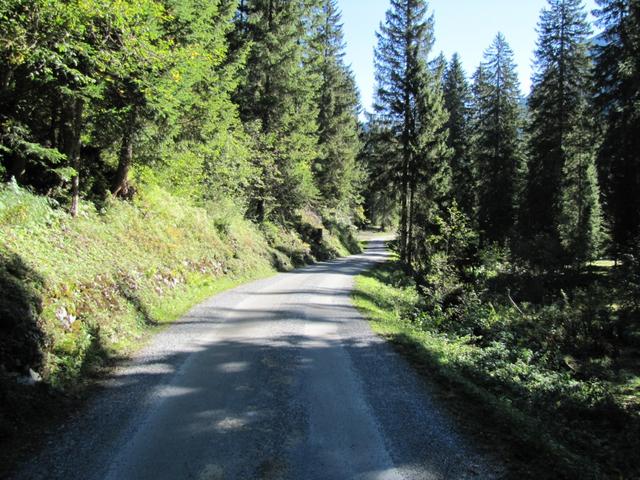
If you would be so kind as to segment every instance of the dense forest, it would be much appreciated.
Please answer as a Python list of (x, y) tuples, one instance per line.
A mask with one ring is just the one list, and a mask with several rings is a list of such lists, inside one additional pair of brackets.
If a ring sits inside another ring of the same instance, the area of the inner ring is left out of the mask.
[(397, 325), (382, 327), (400, 343), (416, 345), (430, 368), (483, 404), (495, 401), (500, 418), (511, 415), (530, 441), (518, 454), (531, 460), (531, 450), (546, 457), (537, 472), (532, 461), (519, 478), (634, 478), (638, 475), (640, 288), (640, 1), (599, 0), (593, 26), (582, 0), (549, 0), (538, 21), (531, 92), (523, 98), (511, 47), (500, 32), (484, 52), (484, 59), (469, 78), (457, 54), (448, 60), (434, 53), (434, 20), (426, 1), (394, 0), (378, 35), (375, 60), (377, 87), (375, 108), (362, 132), (368, 169), (367, 213), (374, 222), (398, 224), (397, 249), (400, 272), (385, 266), (374, 277), (377, 281), (405, 289), (387, 301), (387, 311), (400, 311)]
[[(539, 418), (566, 470), (589, 468), (595, 478), (606, 475), (632, 476), (637, 466), (640, 403), (640, 1), (599, 0), (593, 26), (582, 0), (549, 0), (539, 19), (531, 93), (523, 97), (509, 40), (499, 32), (470, 76), (457, 53), (449, 59), (433, 51), (435, 19), (426, 0), (393, 0), (376, 36), (375, 65), (377, 87), (373, 111), (363, 115), (354, 76), (346, 61), (341, 16), (335, 0), (5, 0), (0, 5), (0, 173), (5, 182), (0, 191), (1, 378), (29, 373), (63, 389), (102, 357), (127, 349), (143, 327), (181, 312), (164, 312), (161, 300), (197, 284), (179, 300), (186, 306), (212, 292), (203, 278), (234, 273), (239, 280), (273, 267), (280, 269), (357, 250), (353, 229), (374, 226), (397, 230), (394, 280), (418, 295), (401, 315), (411, 328), (431, 334), (456, 372), (493, 395), (519, 415)], [(105, 315), (105, 305), (119, 310), (123, 317)], [(8, 430), (13, 420), (0, 416), (0, 426)], [(17, 401), (5, 391), (2, 402)]]
[(81, 199), (101, 203), (108, 197), (133, 198), (137, 184), (154, 183), (194, 201), (231, 197), (244, 203), (247, 216), (256, 220), (290, 221), (297, 209), (307, 206), (334, 211), (350, 219), (357, 210), (359, 186), (363, 175), (355, 160), (359, 148), (357, 127), (358, 97), (352, 73), (344, 63), (342, 32), (334, 1), (285, 2), (185, 1), (151, 1), (99, 2), (35, 2), (9, 1), (2, 4), (2, 174), (60, 202), (77, 216)]

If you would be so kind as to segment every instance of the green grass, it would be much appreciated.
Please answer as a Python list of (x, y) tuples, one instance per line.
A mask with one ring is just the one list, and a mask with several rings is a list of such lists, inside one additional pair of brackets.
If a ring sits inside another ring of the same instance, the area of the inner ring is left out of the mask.
[[(215, 293), (243, 282), (274, 272), (272, 249), (257, 227), (242, 218), (240, 212), (195, 206), (155, 188), (140, 193), (134, 203), (115, 201), (99, 212), (86, 203), (78, 218), (72, 218), (47, 200), (11, 185), (0, 191), (0, 273), (2, 281), (20, 293), (16, 296), (2, 296), (0, 307), (7, 318), (24, 336), (16, 335), (9, 339), (15, 344), (10, 358), (1, 360), (11, 370), (30, 368), (40, 372), (47, 383), (59, 388), (70, 388), (88, 372), (111, 358), (130, 353), (152, 328), (176, 319), (196, 303)], [(20, 359), (20, 341), (29, 354)], [(36, 286), (20, 279), (39, 278)]]
[[(405, 275), (397, 262), (390, 262), (358, 277), (353, 295), (354, 303), (369, 320), (374, 331), (386, 338), (422, 372), (431, 382), (435, 381), (444, 405), (458, 420), (458, 424), (488, 451), (499, 456), (508, 468), (510, 478), (612, 478), (626, 478), (624, 474), (604, 474), (603, 469), (594, 456), (585, 454), (585, 450), (600, 453), (596, 444), (588, 444), (578, 451), (559, 438), (552, 420), (547, 417), (537, 417), (536, 412), (521, 409), (510, 394), (501, 385), (501, 379), (483, 375), (503, 375), (498, 368), (487, 374), (484, 363), (494, 361), (468, 338), (442, 334), (426, 328), (416, 320), (420, 307), (420, 298), (414, 285)], [(525, 370), (503, 381), (519, 382), (518, 375), (528, 375)], [(546, 380), (535, 388), (547, 389), (550, 383)], [(478, 364), (474, 363), (474, 358), (485, 358)], [(578, 422), (572, 428), (583, 428)]]
[(363, 230), (358, 233), (358, 239), (364, 242), (372, 240), (381, 239), (385, 239), (392, 238), (396, 236), (396, 231), (391, 229), (389, 230), (380, 230), (378, 229), (374, 230), (371, 229), (367, 230)]

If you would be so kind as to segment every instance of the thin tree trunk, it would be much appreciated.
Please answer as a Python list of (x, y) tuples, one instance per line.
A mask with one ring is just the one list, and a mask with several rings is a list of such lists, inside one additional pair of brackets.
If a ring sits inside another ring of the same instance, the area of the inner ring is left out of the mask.
[(4, 68), (0, 73), (0, 88), (3, 90), (8, 90), (9, 87), (13, 79), (13, 69), (9, 68)]
[(118, 166), (112, 187), (111, 192), (115, 197), (126, 197), (129, 192), (129, 187), (128, 176), (133, 160), (133, 144), (136, 120), (137, 115), (135, 109), (132, 109), (123, 133)]
[(260, 223), (264, 222), (265, 218), (265, 202), (263, 198), (259, 198), (257, 201), (256, 206), (256, 215), (258, 223)]
[(410, 182), (409, 190), (410, 188), (409, 197), (408, 227), (407, 250), (407, 263), (410, 270), (413, 271), (413, 231), (414, 209), (414, 202), (415, 186), (414, 182)]
[(82, 124), (83, 100), (79, 97), (72, 100), (71, 106), (67, 107), (64, 138), (65, 151), (71, 166), (76, 172), (71, 181), (71, 203), (70, 212), (72, 217), (76, 217), (78, 213), (79, 203), (80, 181), (80, 168), (81, 164), (80, 149), (80, 141)]
[(401, 261), (406, 262), (408, 230), (407, 231), (408, 219), (408, 163), (405, 158), (403, 166), (401, 191), (401, 204), (400, 237), (400, 255)]

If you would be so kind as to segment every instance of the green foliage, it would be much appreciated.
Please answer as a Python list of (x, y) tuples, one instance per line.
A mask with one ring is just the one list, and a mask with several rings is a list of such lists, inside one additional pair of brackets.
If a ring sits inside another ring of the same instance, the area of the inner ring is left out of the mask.
[(601, 221), (599, 192), (595, 163), (595, 145), (597, 144), (589, 118), (591, 114), (588, 103), (590, 92), (590, 61), (588, 52), (591, 30), (586, 18), (587, 13), (581, 0), (552, 0), (541, 14), (532, 91), (529, 101), (530, 122), (528, 126), (529, 140), (528, 179), (522, 205), (520, 222), (523, 237), (527, 239), (542, 239), (544, 245), (551, 254), (545, 258), (529, 254), (541, 248), (536, 242), (525, 241), (525, 257), (533, 263), (550, 262), (542, 266), (552, 266), (567, 262), (580, 263), (595, 258), (599, 250)]
[(247, 188), (252, 177), (257, 173), (250, 163), (251, 140), (244, 132), (239, 118), (237, 106), (232, 103), (231, 95), (238, 84), (239, 63), (228, 59), (227, 35), (233, 28), (232, 20), (236, 5), (233, 1), (208, 2), (203, 8), (202, 1), (175, 2), (171, 7), (172, 16), (166, 30), (179, 32), (172, 49), (172, 64), (160, 82), (156, 84), (153, 102), (159, 113), (159, 118), (148, 132), (149, 141), (145, 146), (151, 169), (158, 174), (160, 185), (169, 190), (181, 185), (181, 193), (191, 191), (190, 197), (217, 200), (231, 196), (246, 202), (248, 195)]
[(243, 75), (235, 99), (239, 105), (242, 120), (249, 124), (254, 146), (254, 164), (256, 175), (250, 185), (251, 194), (250, 215), (258, 219), (292, 220), (297, 209), (310, 205), (317, 198), (317, 188), (314, 182), (312, 166), (318, 155), (316, 148), (318, 143), (317, 106), (314, 101), (314, 86), (318, 80), (317, 74), (305, 66), (307, 44), (305, 20), (310, 16), (305, 2), (275, 2), (260, 0), (250, 0), (244, 3), (243, 14), (236, 18), (237, 42), (240, 48), (247, 43), (251, 45)]
[(449, 131), (447, 142), (448, 147), (453, 151), (450, 160), (450, 167), (452, 175), (452, 195), (462, 211), (470, 219), (475, 223), (477, 215), (477, 189), (478, 173), (471, 154), (472, 140), (472, 111), (471, 107), (472, 101), (471, 90), (459, 56), (454, 53), (444, 73), (443, 88), (445, 104), (449, 117), (446, 127)]
[(354, 76), (350, 69), (344, 62), (344, 51), (345, 47), (340, 14), (335, 0), (318, 0), (316, 9), (312, 13), (312, 26), (308, 57), (311, 68), (319, 79), (319, 86), (315, 93), (315, 102), (318, 107), (318, 117), (319, 155), (314, 164), (314, 172), (321, 198), (321, 203), (338, 214), (352, 217), (360, 202), (359, 192), (363, 178), (363, 172), (356, 161), (360, 147), (358, 127), (359, 99)]
[(517, 304), (503, 293), (486, 291), (478, 284), (467, 283), (463, 285), (451, 281), (452, 268), (433, 269), (429, 287), (425, 290), (416, 287), (397, 262), (376, 268), (357, 278), (354, 301), (372, 322), (374, 329), (401, 345), (413, 361), (428, 367), (430, 378), (436, 378), (466, 397), (461, 409), (466, 410), (474, 404), (483, 432), (504, 428), (511, 438), (508, 449), (523, 465), (508, 463), (517, 478), (546, 478), (550, 467), (555, 478), (601, 478), (618, 475), (632, 475), (637, 469), (637, 458), (631, 452), (638, 448), (640, 424), (632, 411), (623, 404), (614, 382), (620, 381), (615, 371), (612, 346), (616, 341), (606, 294), (595, 287), (587, 291), (575, 290), (549, 305)]
[[(425, 279), (426, 284), (430, 286), (432, 278), (445, 279), (456, 284), (470, 274), (468, 270), (477, 264), (478, 235), (471, 227), (468, 218), (459, 209), (455, 201), (452, 206), (433, 219), (432, 228), (423, 240), (416, 263), (416, 272)], [(443, 269), (447, 270), (446, 275)]]
[(384, 231), (393, 225), (398, 224), (399, 193), (397, 188), (388, 188), (399, 184), (400, 173), (394, 167), (394, 158), (397, 148), (396, 139), (382, 121), (377, 119), (373, 116), (369, 116), (369, 121), (365, 124), (361, 134), (363, 146), (360, 152), (360, 161), (366, 166), (367, 174), (366, 187), (364, 191), (365, 203), (365, 211), (367, 218), (372, 224), (381, 226)]
[(479, 226), (484, 243), (495, 242), (504, 245), (513, 237), (518, 203), (523, 165), (522, 149), (520, 131), (522, 123), (520, 103), (521, 99), (512, 51), (503, 34), (498, 34), (489, 48), (485, 52), (484, 59), (475, 74), (473, 90), (474, 130), (475, 134), (474, 147), (474, 155), (478, 171), (482, 173), (479, 182)]
[(59, 198), (68, 198), (68, 187), (71, 180), (75, 205), (80, 190), (100, 201), (108, 190), (122, 196), (130, 196), (129, 170), (136, 164), (147, 166), (146, 179), (155, 178), (160, 185), (201, 199), (230, 195), (241, 196), (252, 172), (249, 167), (247, 145), (230, 93), (237, 83), (237, 64), (226, 61), (227, 37), (236, 3), (226, 0), (204, 4), (198, 1), (162, 2), (154, 0), (131, 0), (110, 4), (108, 9), (98, 1), (66, 2), (37, 1), (26, 8), (26, 2), (12, 0), (3, 4), (3, 25), (10, 26), (0, 48), (3, 76), (0, 88), (3, 116), (0, 120), (0, 134), (5, 175), (15, 177), (20, 183), (34, 186), (40, 192), (55, 192)]
[(356, 162), (358, 150), (358, 96), (353, 77), (343, 60), (344, 43), (335, 2), (269, 2), (258, 0), (238, 3), (234, 0), (126, 0), (108, 4), (95, 0), (65, 2), (8, 0), (0, 6), (3, 29), (0, 39), (0, 153), (2, 174), (70, 206), (73, 214), (78, 213), (81, 195), (101, 206), (113, 196), (131, 200), (139, 189), (153, 185), (196, 204), (232, 200), (253, 218), (274, 220), (283, 225), (295, 221), (300, 209), (313, 206), (328, 219), (348, 223), (361, 214), (359, 190), (365, 174)]
[[(126, 353), (154, 325), (175, 319), (194, 304), (219, 290), (273, 271), (272, 266), (288, 269), (292, 262), (311, 262), (310, 249), (295, 233), (277, 227), (264, 237), (257, 227), (243, 218), (243, 209), (229, 202), (209, 203), (202, 207), (196, 207), (186, 200), (152, 186), (140, 189), (134, 202), (110, 201), (101, 212), (83, 203), (75, 220), (50, 201), (19, 188), (14, 183), (0, 189), (0, 282), (4, 293), (0, 303), (3, 321), (0, 333), (0, 362), (5, 370), (25, 372), (29, 367), (40, 371), (47, 383), (60, 387), (73, 386), (88, 369), (98, 366), (112, 355)], [(277, 258), (276, 249), (283, 253)], [(286, 249), (279, 246), (290, 243)]]
[[(559, 232), (562, 246), (568, 258), (575, 263), (580, 264), (587, 261), (596, 259), (601, 250), (602, 238), (602, 214), (600, 204), (600, 194), (595, 163), (595, 156), (590, 152), (573, 156), (565, 162), (563, 174), (564, 182), (561, 201), (561, 215), (559, 221)], [(585, 136), (589, 142), (589, 137)]]
[(640, 160), (638, 154), (640, 150), (640, 110), (639, 105), (640, 89), (640, 3), (636, 0), (599, 0), (597, 14), (599, 26), (602, 30), (594, 47), (596, 62), (595, 74), (596, 84), (596, 102), (603, 126), (603, 143), (599, 153), (598, 164), (608, 224), (611, 231), (613, 252), (617, 255), (633, 249), (640, 234), (640, 198), (637, 194), (640, 188)]

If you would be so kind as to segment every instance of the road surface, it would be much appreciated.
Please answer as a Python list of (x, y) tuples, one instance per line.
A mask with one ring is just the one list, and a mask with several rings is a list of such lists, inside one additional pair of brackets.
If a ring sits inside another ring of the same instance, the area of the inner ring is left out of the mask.
[(158, 336), (134, 359), (114, 372), (94, 399), (66, 425), (50, 436), (47, 447), (16, 474), (18, 479), (154, 479), (238, 480), (252, 479), (352, 479), (365, 480), (495, 478), (489, 463), (474, 451), (432, 399), (422, 379), (382, 340), (374, 335), (349, 300), (355, 275), (387, 258), (382, 240), (373, 240), (364, 254), (318, 264), (252, 283), (218, 295), (200, 305)]

